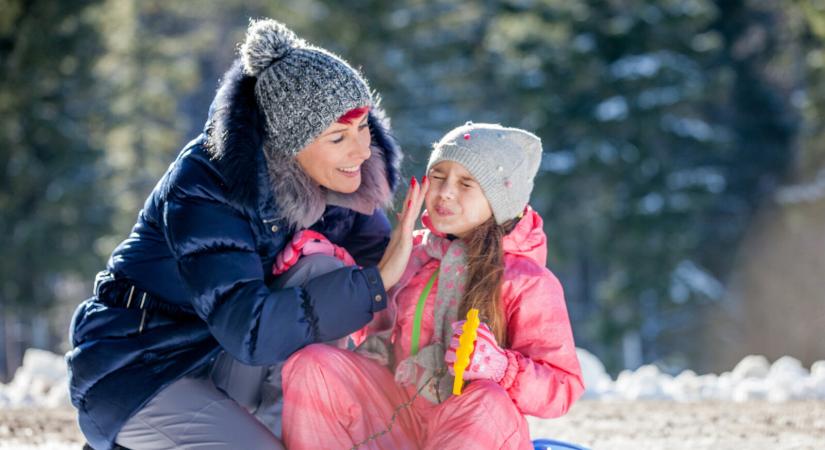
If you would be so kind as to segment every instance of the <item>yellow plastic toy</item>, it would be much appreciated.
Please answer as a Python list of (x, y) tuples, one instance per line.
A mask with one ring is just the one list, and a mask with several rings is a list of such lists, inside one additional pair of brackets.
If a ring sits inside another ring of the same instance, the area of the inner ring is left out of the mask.
[(463, 332), (459, 340), (459, 345), (456, 351), (456, 360), (454, 364), (455, 377), (454, 381), (453, 390), (453, 395), (460, 395), (463, 387), (463, 373), (470, 362), (470, 357), (474, 349), (474, 345), (477, 337), (477, 329), (480, 324), (479, 315), (479, 309), (473, 308), (468, 311), (465, 323), (462, 328)]

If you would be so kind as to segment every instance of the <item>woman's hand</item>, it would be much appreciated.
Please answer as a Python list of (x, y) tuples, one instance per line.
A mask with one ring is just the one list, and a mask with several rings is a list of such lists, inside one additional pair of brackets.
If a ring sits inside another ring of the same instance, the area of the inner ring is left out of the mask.
[(412, 251), (413, 233), (417, 219), (420, 213), (429, 184), (429, 179), (425, 175), (420, 183), (412, 176), (410, 186), (404, 201), (404, 206), (398, 217), (398, 224), (392, 232), (389, 243), (382, 258), (378, 263), (378, 267), (385, 289), (388, 290), (399, 281), (408, 263)]

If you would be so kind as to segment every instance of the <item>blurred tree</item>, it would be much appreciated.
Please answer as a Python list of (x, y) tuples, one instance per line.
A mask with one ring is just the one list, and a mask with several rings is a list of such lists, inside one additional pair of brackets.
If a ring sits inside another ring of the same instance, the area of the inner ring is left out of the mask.
[[(825, 36), (825, 3), (820, 0), (799, 0), (778, 6), (764, 2), (761, 9), (774, 10), (770, 15), (778, 21), (772, 32), (779, 50), (773, 60), (761, 62), (761, 71), (783, 86), (795, 113), (789, 117), (797, 122), (791, 145), (796, 150), (793, 164), (783, 180), (783, 184), (774, 194), (760, 203), (758, 213), (748, 225), (745, 239), (737, 252), (737, 262), (725, 301), (716, 308), (709, 308), (705, 314), (708, 330), (705, 339), (711, 344), (705, 358), (708, 371), (730, 367), (747, 354), (763, 354), (771, 359), (791, 354), (807, 365), (820, 358), (825, 350), (825, 342), (813, 332), (824, 324), (822, 288), (822, 269), (825, 265), (825, 241), (821, 237), (825, 224), (825, 138), (823, 125), (825, 90), (823, 40)], [(764, 108), (749, 108), (760, 116)]]
[(102, 102), (91, 69), (101, 50), (101, 38), (88, 12), (97, 1), (60, 2), (40, 1), (4, 1), (0, 32), (0, 114), (3, 118), (0, 128), (0, 243), (4, 256), (0, 261), (0, 302), (4, 306), (32, 312), (49, 305), (53, 299), (53, 287), (59, 274), (87, 272), (101, 263), (99, 255), (89, 251), (95, 239), (108, 230), (110, 212), (104, 191), (98, 188), (102, 167), (97, 163), (102, 151), (95, 141), (103, 111), (97, 109)]
[(825, 180), (825, 138), (825, 71), (825, 49), (822, 44), (825, 40), (825, 2), (818, 0), (795, 0), (791, 7), (785, 8), (785, 19), (787, 31), (784, 35), (785, 58), (782, 62), (786, 71), (790, 73), (790, 77), (795, 84), (791, 99), (801, 112), (803, 120), (799, 135), (800, 154), (796, 161), (795, 170), (799, 181), (812, 179)]
[(22, 359), (22, 349), (29, 345), (50, 346), (47, 321), (43, 320), (54, 300), (57, 288), (65, 277), (89, 272), (101, 264), (100, 256), (88, 251), (95, 239), (108, 230), (110, 211), (103, 191), (99, 189), (102, 168), (98, 162), (102, 149), (94, 141), (99, 101), (91, 68), (100, 50), (100, 36), (89, 15), (90, 7), (98, 2), (5, 1), (0, 9), (0, 174), (0, 244), (3, 256), (0, 260), (0, 379), (8, 378)]

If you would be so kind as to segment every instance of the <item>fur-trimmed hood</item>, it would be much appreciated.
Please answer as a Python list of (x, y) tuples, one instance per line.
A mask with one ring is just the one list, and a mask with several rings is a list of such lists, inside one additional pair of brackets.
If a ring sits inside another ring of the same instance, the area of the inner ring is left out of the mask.
[(224, 76), (211, 107), (205, 130), (208, 152), (223, 176), (232, 200), (251, 206), (269, 196), (273, 198), (280, 218), (296, 228), (307, 228), (322, 217), (327, 205), (342, 206), (370, 216), (376, 208), (391, 206), (393, 193), (398, 185), (400, 177), (401, 149), (390, 133), (389, 122), (377, 100), (371, 109), (368, 119), (372, 140), (371, 146), (372, 154), (362, 167), (362, 184), (354, 193), (346, 194), (329, 191), (317, 185), (300, 167), (294, 157), (276, 149), (267, 149), (263, 119), (256, 102), (254, 90), (256, 78), (243, 74), (241, 61), (237, 59)]

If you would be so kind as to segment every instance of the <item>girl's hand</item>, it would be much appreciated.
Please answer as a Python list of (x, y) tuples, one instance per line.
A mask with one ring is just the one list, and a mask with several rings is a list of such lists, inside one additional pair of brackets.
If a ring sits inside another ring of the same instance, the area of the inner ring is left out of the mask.
[[(477, 337), (469, 366), (464, 370), (463, 377), (465, 381), (484, 379), (500, 382), (506, 371), (508, 364), (507, 356), (497, 343), (495, 338), (486, 323), (481, 323), (477, 330)], [(462, 327), (465, 320), (452, 323), (453, 334), (449, 348), (445, 355), (445, 360), (451, 375), (455, 376), (454, 364), (456, 359), (456, 350), (459, 345), (459, 340), (463, 332)]]
[(404, 206), (398, 217), (398, 224), (392, 232), (389, 243), (382, 258), (378, 263), (378, 267), (385, 289), (388, 290), (399, 281), (407, 265), (412, 251), (413, 233), (415, 225), (423, 204), (426, 192), (429, 186), (429, 181), (425, 175), (420, 183), (412, 176), (410, 186), (404, 201)]
[(285, 272), (295, 265), (302, 256), (306, 256), (314, 254), (322, 254), (338, 258), (347, 266), (355, 265), (355, 262), (351, 255), (342, 247), (337, 246), (331, 242), (322, 234), (313, 230), (303, 230), (296, 233), (293, 238), (276, 257), (272, 272), (276, 276)]

